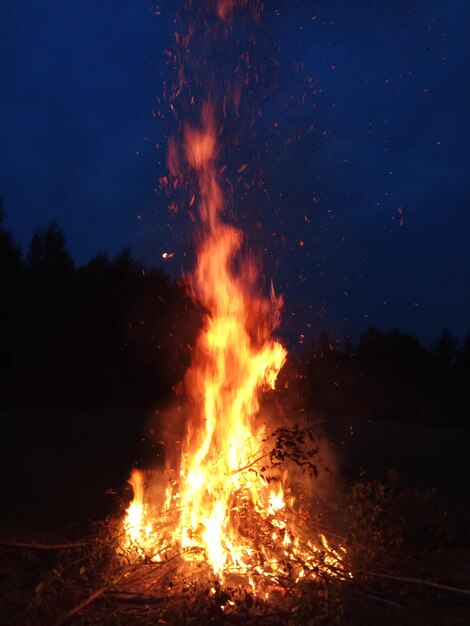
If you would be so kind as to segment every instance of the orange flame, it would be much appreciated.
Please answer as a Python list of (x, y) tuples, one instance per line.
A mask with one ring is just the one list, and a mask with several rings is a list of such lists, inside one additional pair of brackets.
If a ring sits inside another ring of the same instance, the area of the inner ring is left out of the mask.
[[(197, 174), (199, 190), (198, 206), (201, 224), (200, 241), (195, 269), (190, 279), (193, 297), (203, 304), (207, 313), (193, 353), (192, 363), (184, 380), (189, 409), (183, 456), (179, 468), (179, 478), (167, 490), (158, 510), (144, 486), (144, 474), (135, 471), (130, 479), (135, 494), (124, 521), (127, 548), (135, 548), (135, 554), (159, 561), (168, 550), (179, 550), (186, 562), (205, 561), (222, 582), (230, 573), (244, 576), (248, 583), (255, 589), (255, 578), (275, 580), (282, 568), (281, 563), (287, 561), (296, 580), (315, 573), (320, 559), (326, 572), (341, 567), (342, 554), (329, 547), (326, 537), (320, 536), (319, 546), (300, 537), (294, 516), (287, 514), (294, 501), (286, 502), (282, 480), (268, 482), (259, 471), (270, 451), (266, 449), (266, 425), (260, 422), (259, 394), (265, 389), (273, 389), (279, 372), (286, 360), (286, 349), (270, 337), (279, 321), (282, 302), (272, 291), (270, 301), (256, 291), (257, 274), (253, 264), (237, 265), (242, 242), (242, 233), (222, 220), (223, 195), (217, 176), (217, 130), (213, 106), (204, 104), (200, 128), (186, 127), (184, 135), (184, 153), (189, 165)], [(173, 167), (178, 162), (172, 147), (171, 156)]]

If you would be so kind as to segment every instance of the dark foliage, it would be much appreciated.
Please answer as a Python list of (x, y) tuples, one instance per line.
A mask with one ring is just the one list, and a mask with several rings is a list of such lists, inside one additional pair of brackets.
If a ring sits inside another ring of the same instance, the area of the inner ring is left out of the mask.
[(371, 328), (361, 336), (357, 350), (347, 341), (343, 350), (325, 334), (321, 334), (316, 346), (312, 346), (301, 359), (300, 374), (306, 380), (309, 393), (307, 403), (310, 410), (327, 418), (333, 418), (337, 416), (364, 417), (445, 426), (470, 427), (470, 337), (466, 338), (460, 347), (457, 340), (449, 330), (444, 330), (436, 344), (430, 348), (424, 346), (415, 338), (396, 329), (384, 333), (375, 328)]
[(187, 295), (183, 286), (175, 283), (160, 269), (147, 270), (125, 250), (112, 259), (101, 253), (81, 268), (76, 267), (67, 249), (64, 234), (56, 222), (34, 234), (25, 259), (10, 233), (2, 228), (0, 220), (0, 291), (2, 295), (0, 310), (0, 344), (2, 348), (0, 366), (0, 408), (123, 407), (148, 407), (168, 396), (173, 386), (180, 380), (189, 361), (190, 347), (194, 340), (200, 320), (200, 312)]

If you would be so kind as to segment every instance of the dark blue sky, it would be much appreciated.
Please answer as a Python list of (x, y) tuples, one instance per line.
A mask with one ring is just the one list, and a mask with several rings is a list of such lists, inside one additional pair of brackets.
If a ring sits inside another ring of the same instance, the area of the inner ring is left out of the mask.
[[(468, 209), (469, 135), (469, 4), (466, 0), (376, 1), (268, 2), (263, 20), (269, 25), (273, 44), (271, 56), (281, 63), (275, 91), (259, 122), (257, 138), (270, 135), (270, 151), (259, 151), (270, 201), (233, 207), (253, 246), (263, 251), (266, 270), (286, 297), (286, 329), (291, 338), (312, 328), (326, 328), (338, 336), (358, 333), (373, 324), (385, 329), (397, 326), (430, 342), (446, 326), (461, 335), (470, 331), (470, 217)], [(79, 264), (101, 251), (115, 252), (128, 245), (149, 264), (160, 264), (162, 251), (176, 252), (164, 267), (177, 276), (187, 247), (187, 232), (168, 212), (168, 199), (158, 192), (158, 179), (165, 171), (167, 101), (162, 98), (162, 80), (173, 80), (165, 50), (172, 45), (174, 2), (138, 0), (5, 0), (0, 9), (0, 195), (4, 197), (8, 226), (25, 246), (34, 229), (56, 218), (64, 228), (71, 253)], [(272, 139), (275, 122), (280, 127), (278, 144)], [(250, 228), (259, 218), (263, 228)]]

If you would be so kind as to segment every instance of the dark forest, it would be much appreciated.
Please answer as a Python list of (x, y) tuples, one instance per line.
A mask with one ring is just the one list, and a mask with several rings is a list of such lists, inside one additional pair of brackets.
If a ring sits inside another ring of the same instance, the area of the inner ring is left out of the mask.
[[(2, 298), (0, 313), (0, 338), (2, 349), (0, 381), (1, 409), (80, 408), (150, 408), (167, 403), (189, 363), (191, 350), (201, 319), (201, 310), (192, 302), (183, 283), (173, 281), (161, 268), (147, 268), (126, 249), (112, 258), (101, 252), (84, 265), (77, 267), (69, 254), (63, 232), (56, 222), (34, 233), (26, 252), (17, 245), (11, 232), (0, 226), (0, 278)], [(461, 342), (448, 330), (444, 330), (432, 346), (425, 346), (414, 337), (397, 329), (386, 331), (370, 328), (360, 338), (356, 346), (349, 341), (340, 343), (323, 331), (305, 340), (306, 346), (301, 356), (291, 357), (283, 375), (303, 382), (297, 385), (306, 411), (329, 420), (338, 415), (467, 428), (470, 411), (470, 336)]]

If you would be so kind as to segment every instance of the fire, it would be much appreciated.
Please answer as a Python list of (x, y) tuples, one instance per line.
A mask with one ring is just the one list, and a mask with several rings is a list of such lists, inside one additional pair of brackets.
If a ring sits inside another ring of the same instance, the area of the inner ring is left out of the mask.
[[(207, 101), (202, 105), (199, 126), (184, 126), (182, 148), (173, 139), (169, 144), (168, 163), (171, 176), (182, 177), (184, 168), (188, 168), (197, 181), (197, 189), (192, 190), (190, 206), (197, 206), (199, 217), (197, 260), (189, 281), (193, 298), (205, 308), (204, 324), (192, 353), (192, 362), (184, 380), (188, 414), (181, 458), (167, 468), (166, 476), (173, 476), (165, 490), (164, 472), (157, 476), (135, 471), (129, 479), (135, 494), (123, 521), (125, 553), (154, 563), (177, 557), (185, 577), (197, 569), (224, 583), (233, 577), (257, 591), (267, 584), (276, 585), (285, 575), (296, 582), (323, 572), (345, 577), (343, 548), (331, 547), (323, 534), (314, 541), (305, 526), (305, 517), (289, 491), (289, 471), (266, 474), (270, 456), (268, 417), (260, 412), (260, 394), (275, 388), (278, 375), (286, 360), (286, 349), (271, 337), (279, 324), (282, 301), (272, 286), (269, 298), (258, 287), (259, 273), (254, 261), (242, 254), (243, 236), (241, 231), (223, 220), (224, 196), (219, 182), (218, 135), (217, 113), (214, 103)], [(217, 14), (223, 20), (234, 7), (231, 0), (218, 0)]]
[(215, 115), (212, 105), (204, 104), (200, 128), (186, 127), (184, 148), (187, 161), (197, 174), (199, 186), (199, 211), (202, 228), (196, 266), (190, 280), (193, 297), (204, 304), (207, 314), (193, 353), (192, 363), (184, 381), (190, 410), (178, 479), (166, 490), (163, 503), (159, 506), (148, 497), (144, 486), (145, 476), (136, 470), (130, 480), (135, 497), (128, 509), (124, 525), (128, 548), (134, 549), (137, 555), (157, 562), (175, 550), (179, 550), (183, 560), (190, 563), (204, 561), (222, 582), (232, 575), (243, 576), (254, 589), (259, 579), (276, 580), (287, 565), (296, 580), (312, 575), (321, 563), (324, 571), (341, 572), (343, 553), (330, 547), (325, 537), (321, 535), (317, 546), (300, 531), (293, 500), (287, 501), (284, 486), (287, 477), (277, 476), (278, 480), (267, 480), (261, 469), (269, 453), (266, 441), (267, 427), (259, 414), (259, 397), (263, 390), (274, 389), (278, 374), (286, 359), (286, 348), (271, 338), (279, 319), (282, 302), (272, 291), (270, 300), (256, 292), (256, 273), (252, 264), (237, 270), (235, 262), (242, 246), (242, 233), (222, 220), (223, 196), (217, 177), (217, 149)]

